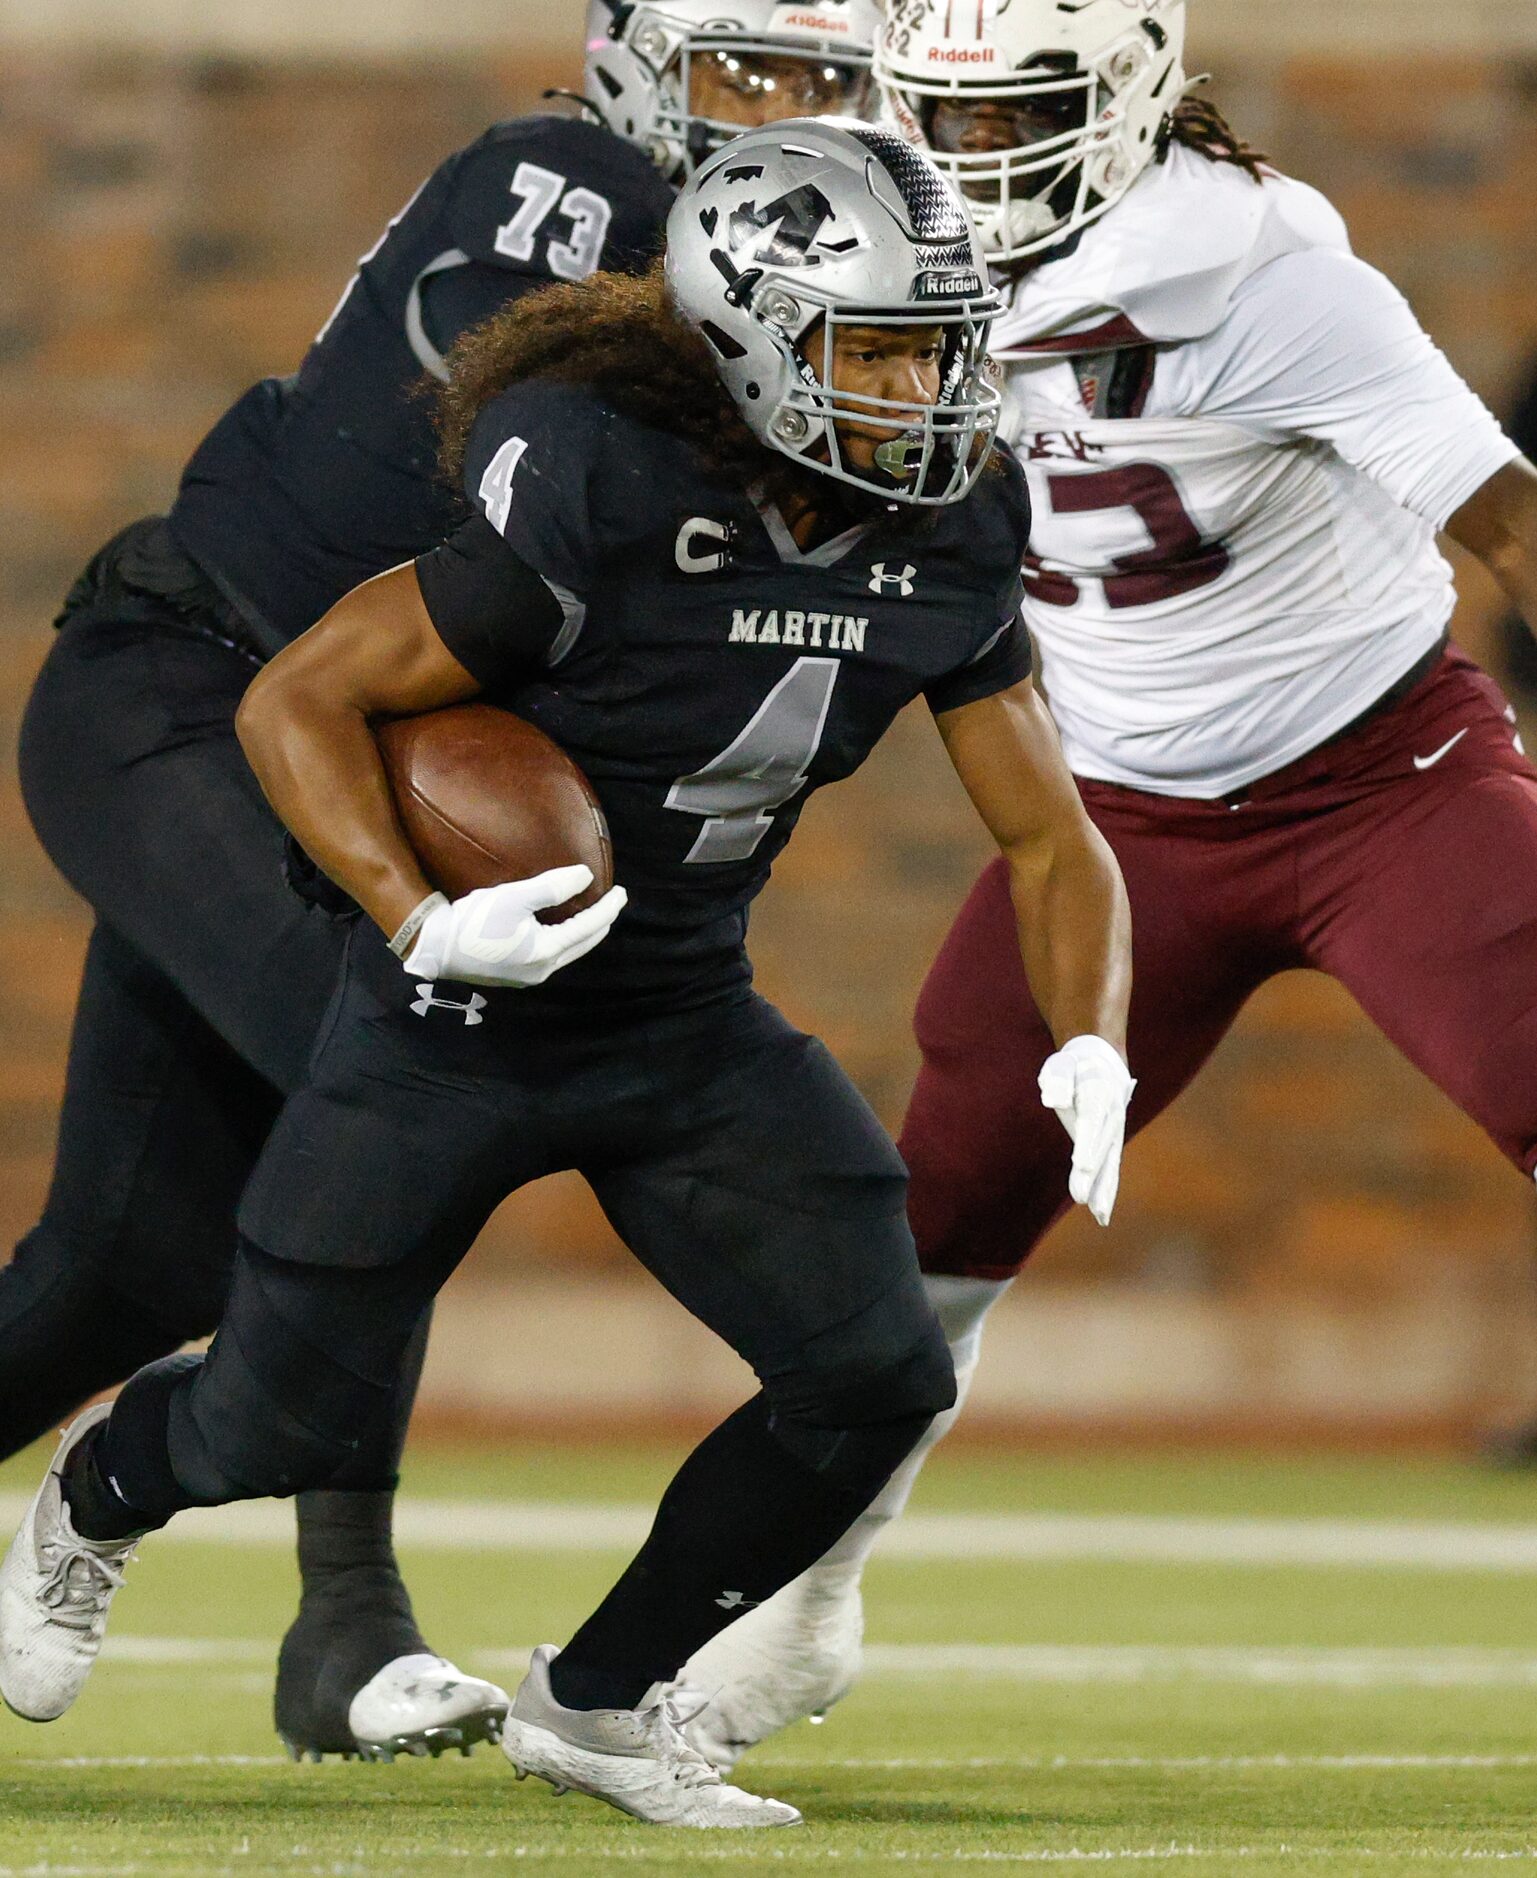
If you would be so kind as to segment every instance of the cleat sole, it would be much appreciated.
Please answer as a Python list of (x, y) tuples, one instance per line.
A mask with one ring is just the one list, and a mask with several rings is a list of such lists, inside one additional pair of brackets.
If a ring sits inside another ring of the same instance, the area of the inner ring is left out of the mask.
[(359, 1749), (365, 1758), (391, 1761), (398, 1755), (436, 1759), (456, 1749), (462, 1758), (470, 1756), (475, 1746), (483, 1742), (499, 1743), (505, 1711), (497, 1708), (438, 1727), (429, 1727), (417, 1733), (398, 1735), (382, 1741), (359, 1743)]
[(282, 1735), (280, 1739), (288, 1758), (295, 1763), (321, 1763), (332, 1757), (348, 1762), (391, 1765), (401, 1756), (437, 1759), (456, 1750), (461, 1758), (468, 1758), (481, 1742), (499, 1743), (504, 1711), (497, 1709), (451, 1724), (379, 1741), (359, 1741), (350, 1748), (316, 1748)]

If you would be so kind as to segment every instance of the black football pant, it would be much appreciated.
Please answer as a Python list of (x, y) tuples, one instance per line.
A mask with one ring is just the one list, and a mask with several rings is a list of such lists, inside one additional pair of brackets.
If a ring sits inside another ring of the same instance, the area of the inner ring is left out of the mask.
[[(184, 601), (111, 589), (110, 580), (61, 630), (37, 682), (22, 728), (21, 775), (27, 808), (49, 856), (98, 914), (84, 972), (68, 1065), (55, 1175), (42, 1218), (0, 1273), (0, 1457), (28, 1443), (98, 1391), (215, 1327), (224, 1307), (235, 1249), (234, 1206), (286, 1094), (299, 1084), (341, 960), (341, 930), (290, 892), (282, 875), (282, 835), (234, 739), (233, 714), (256, 666)], [(383, 1414), (324, 1484), (363, 1490), (393, 1485), (425, 1339), (421, 1336)]]
[[(812, 1561), (861, 1511), (955, 1390), (947, 1347), (925, 1297), (905, 1216), (905, 1170), (890, 1140), (828, 1053), (748, 990), (735, 990), (711, 1007), (653, 1017), (532, 1014), (515, 993), (411, 984), (370, 926), (352, 928), (343, 992), (330, 1014), (305, 1087), (285, 1108), (239, 1211), (243, 1245), (227, 1311), (207, 1359), (152, 1366), (125, 1387), (99, 1452), (101, 1468), (128, 1503), (159, 1523), (181, 1507), (299, 1491), (334, 1470), (353, 1426), (376, 1410), (415, 1324), (480, 1224), (510, 1191), (546, 1173), (574, 1167), (584, 1174), (622, 1238), (655, 1276), (755, 1369), (763, 1395), (729, 1425), (728, 1449), (760, 1457), (755, 1477), (730, 1482), (744, 1503), (730, 1519), (716, 1493), (711, 1525), (652, 1537), (686, 1574), (711, 1543), (722, 1546), (719, 1574), (693, 1603), (679, 1649), (725, 1625), (743, 1597), (758, 1601)], [(778, 1493), (772, 1522), (753, 1495)]]

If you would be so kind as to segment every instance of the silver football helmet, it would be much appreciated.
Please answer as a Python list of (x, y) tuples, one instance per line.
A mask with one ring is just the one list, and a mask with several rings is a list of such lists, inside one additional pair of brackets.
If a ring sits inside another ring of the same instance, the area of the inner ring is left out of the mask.
[(736, 93), (749, 100), (790, 89), (794, 111), (777, 110), (776, 115), (862, 114), (870, 94), (869, 67), (880, 10), (874, 0), (611, 0), (589, 0), (586, 39), (586, 96), (614, 131), (648, 148), (665, 175), (679, 182), (744, 127), (703, 112), (698, 92)]
[[(987, 338), (1003, 302), (989, 286), (977, 238), (963, 205), (932, 164), (889, 128), (826, 118), (787, 121), (741, 135), (692, 177), (671, 212), (667, 230), (666, 276), (674, 302), (710, 345), (726, 388), (757, 438), (808, 468), (897, 502), (935, 506), (957, 501), (972, 488), (990, 453), (1001, 400), (987, 373)], [(942, 338), (939, 392), (933, 404), (871, 397), (832, 389), (836, 333), (850, 326), (938, 328)], [(872, 471), (855, 466), (839, 438), (839, 422), (890, 435), (877, 447)]]
[[(1184, 91), (1185, 0), (977, 0), (892, 0), (877, 40), (874, 68), (886, 114), (964, 193), (991, 263), (1010, 263), (1053, 247), (1096, 220), (1123, 197), (1161, 149), (1165, 130)], [(968, 140), (967, 112), (988, 111), (998, 128)]]

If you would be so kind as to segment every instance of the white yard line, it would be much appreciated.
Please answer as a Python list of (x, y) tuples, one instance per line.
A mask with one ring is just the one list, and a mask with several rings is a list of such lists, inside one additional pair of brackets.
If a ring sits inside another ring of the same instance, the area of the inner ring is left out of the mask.
[(904, 1677), (968, 1675), (1021, 1682), (1126, 1684), (1176, 1682), (1283, 1686), (1469, 1688), (1537, 1686), (1537, 1656), (1527, 1651), (1446, 1647), (1409, 1648), (1200, 1646), (906, 1645), (874, 1645), (866, 1650), (866, 1674)]
[[(500, 1860), (597, 1864), (647, 1862), (686, 1856), (687, 1863), (750, 1863), (902, 1866), (999, 1865), (1098, 1865), (1189, 1860), (1235, 1862), (1276, 1859), (1329, 1863), (1338, 1869), (1384, 1860), (1423, 1864), (1537, 1861), (1537, 1847), (1502, 1849), (1413, 1849), (1296, 1847), (1284, 1841), (1274, 1845), (1206, 1846), (1176, 1842), (1142, 1847), (907, 1850), (777, 1843), (771, 1846), (755, 1841), (746, 1843), (690, 1845), (686, 1854), (653, 1845), (602, 1846), (561, 1843), (496, 1845), (456, 1851), (436, 1844), (410, 1856), (452, 1857), (476, 1864)], [(316, 1856), (307, 1848), (287, 1855), (296, 1870), (332, 1874), (366, 1870), (343, 1859), (306, 1867), (300, 1861)], [(44, 1866), (15, 1872), (0, 1867), (0, 1878), (69, 1878), (63, 1867)], [(372, 1857), (366, 1869), (371, 1878), (412, 1871), (411, 1862), (382, 1867)], [(74, 1878), (106, 1870), (134, 1874), (140, 1867), (94, 1868), (72, 1868)], [(262, 1848), (263, 1861), (271, 1864), (284, 1857)]]
[[(1524, 1688), (1537, 1686), (1537, 1656), (1528, 1652), (1447, 1647), (1418, 1649), (1210, 1646), (1083, 1646), (975, 1644), (904, 1645), (874, 1644), (865, 1648), (866, 1677), (968, 1676), (1021, 1683), (1133, 1685), (1183, 1682), (1203, 1684), (1351, 1688)], [(529, 1652), (508, 1648), (474, 1652), (479, 1667), (498, 1670), (522, 1670)]]
[(73, 1769), (130, 1769), (257, 1768), (291, 1766), (292, 1762), (284, 1755), (257, 1756), (233, 1755), (11, 1757), (0, 1760), (0, 1766)]
[[(968, 1676), (1027, 1683), (1127, 1685), (1176, 1682), (1292, 1687), (1375, 1688), (1537, 1688), (1537, 1655), (1527, 1651), (1449, 1647), (1420, 1648), (1112, 1645), (1100, 1646), (985, 1644), (868, 1645), (864, 1673), (881, 1678)], [(103, 1662), (140, 1670), (272, 1661), (273, 1644), (260, 1640), (108, 1635)], [(468, 1651), (469, 1660), (483, 1670), (520, 1673), (527, 1667), (532, 1647), (484, 1645)]]
[[(1512, 1849), (1415, 1849), (1297, 1847), (1283, 1842), (1276, 1845), (1204, 1846), (1176, 1843), (1144, 1847), (1073, 1847), (1003, 1850), (957, 1848), (939, 1851), (747, 1844), (689, 1846), (687, 1863), (818, 1864), (928, 1867), (960, 1865), (1100, 1865), (1189, 1861), (1234, 1863), (1273, 1859), (1328, 1863), (1336, 1867), (1388, 1860), (1430, 1865), (1537, 1861), (1537, 1846)], [(582, 1846), (527, 1843), (458, 1849), (434, 1844), (429, 1855), (482, 1866), (498, 1860), (601, 1864), (651, 1862), (679, 1854), (653, 1846)], [(353, 1872), (379, 1878), (415, 1870), (415, 1864), (381, 1865), (372, 1853), (366, 1866), (344, 1857), (313, 1864), (315, 1853), (307, 1848), (284, 1854), (263, 1847), (260, 1855), (265, 1868), (281, 1861), (299, 1873), (312, 1872), (330, 1878)], [(0, 1868), (0, 1878), (143, 1878), (189, 1868), (177, 1861), (152, 1867), (42, 1864)], [(199, 1878), (224, 1878), (247, 1868), (242, 1864), (204, 1869)]]
[(778, 1757), (772, 1749), (756, 1757), (751, 1765), (765, 1776), (786, 1772), (846, 1771), (937, 1772), (996, 1771), (1052, 1772), (1145, 1771), (1170, 1774), (1190, 1772), (1328, 1772), (1525, 1771), (1537, 1767), (1537, 1754), (1503, 1755), (1267, 1755), (1160, 1757), (1124, 1756), (1101, 1757), (1039, 1756), (932, 1758), (846, 1758)]
[[(752, 1763), (765, 1778), (787, 1773), (842, 1771), (957, 1773), (971, 1771), (1070, 1772), (1141, 1771), (1172, 1774), (1191, 1772), (1323, 1772), (1527, 1771), (1537, 1766), (1537, 1754), (1499, 1755), (1393, 1755), (1385, 1754), (1150, 1757), (1134, 1756), (1090, 1757), (1063, 1756), (842, 1758), (780, 1757), (770, 1750)], [(293, 1765), (285, 1755), (230, 1755), (0, 1757), (0, 1766), (51, 1769), (184, 1769), (215, 1768), (252, 1769), (283, 1768)]]
[[(896, 1524), (883, 1542), (883, 1558), (942, 1561), (1085, 1561), (1279, 1567), (1329, 1567), (1520, 1574), (1537, 1571), (1537, 1526), (1477, 1523), (1163, 1517), (1057, 1514), (930, 1514), (916, 1514)], [(405, 1498), (397, 1508), (396, 1533), (404, 1545), (421, 1550), (579, 1552), (634, 1549), (648, 1532), (653, 1510), (644, 1505)], [(265, 1544), (293, 1544), (292, 1510), (284, 1503), (268, 1501), (186, 1513), (149, 1543)], [(19, 1523), (27, 1502), (20, 1494), (0, 1494), (0, 1534)]]

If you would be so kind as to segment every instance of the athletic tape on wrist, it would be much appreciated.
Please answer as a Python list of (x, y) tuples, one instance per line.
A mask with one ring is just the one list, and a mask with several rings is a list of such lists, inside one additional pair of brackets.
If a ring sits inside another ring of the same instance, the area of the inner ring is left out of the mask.
[(407, 917), (389, 941), (389, 948), (396, 957), (404, 961), (426, 921), (439, 905), (449, 905), (446, 896), (440, 892), (433, 892), (423, 899)]

